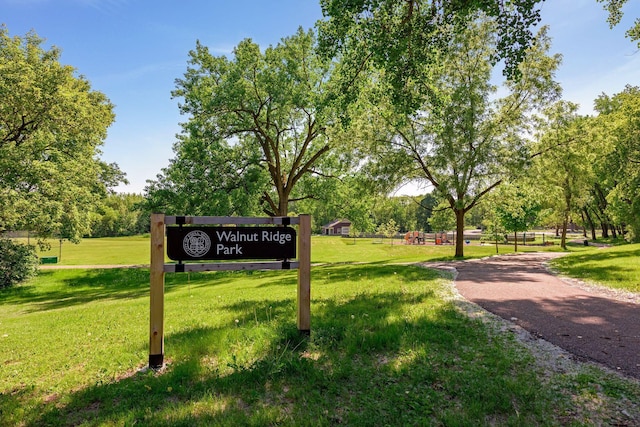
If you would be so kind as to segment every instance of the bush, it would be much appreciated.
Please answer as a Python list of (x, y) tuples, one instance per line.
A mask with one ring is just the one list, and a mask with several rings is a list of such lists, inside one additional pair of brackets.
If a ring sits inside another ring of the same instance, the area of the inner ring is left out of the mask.
[(0, 289), (9, 287), (19, 283), (37, 274), (38, 260), (34, 247), (23, 244), (17, 243), (9, 239), (0, 238)]

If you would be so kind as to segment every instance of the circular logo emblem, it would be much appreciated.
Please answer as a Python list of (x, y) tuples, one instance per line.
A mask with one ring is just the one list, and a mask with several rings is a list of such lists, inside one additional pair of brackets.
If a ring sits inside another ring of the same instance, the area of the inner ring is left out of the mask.
[(208, 252), (211, 247), (211, 241), (209, 237), (205, 232), (199, 230), (195, 230), (190, 232), (184, 237), (183, 242), (183, 248), (186, 254), (192, 257), (202, 257)]

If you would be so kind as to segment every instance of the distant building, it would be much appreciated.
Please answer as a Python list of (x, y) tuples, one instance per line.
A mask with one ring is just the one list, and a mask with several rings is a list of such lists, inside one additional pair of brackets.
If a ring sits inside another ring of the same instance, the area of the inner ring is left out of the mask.
[(351, 221), (344, 219), (340, 220), (336, 220), (326, 225), (322, 226), (322, 235), (349, 235), (351, 225)]

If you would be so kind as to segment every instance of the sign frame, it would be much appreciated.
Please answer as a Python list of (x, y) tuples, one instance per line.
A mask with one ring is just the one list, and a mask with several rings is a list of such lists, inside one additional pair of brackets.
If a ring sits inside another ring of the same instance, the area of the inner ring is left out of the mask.
[[(311, 264), (310, 260), (311, 240), (311, 215), (305, 214), (295, 217), (233, 217), (197, 216), (167, 216), (161, 213), (151, 214), (151, 225), (150, 240), (151, 244), (150, 259), (150, 322), (149, 367), (154, 370), (161, 369), (164, 364), (164, 291), (165, 273), (179, 272), (246, 270), (267, 270), (298, 269), (297, 302), (297, 326), (300, 334), (310, 335), (310, 288)], [(165, 236), (168, 225), (192, 225), (196, 226), (227, 225), (246, 225), (248, 224), (279, 225), (298, 225), (297, 242), (297, 260), (284, 259), (270, 262), (254, 262), (190, 263), (176, 263), (165, 264)]]
[(185, 261), (259, 259), (292, 259), (296, 257), (296, 241), (297, 235), (295, 229), (288, 226), (277, 227), (257, 226), (220, 227), (206, 226), (191, 226), (185, 227), (181, 226), (166, 227), (167, 247), (167, 256), (172, 260), (180, 262)]

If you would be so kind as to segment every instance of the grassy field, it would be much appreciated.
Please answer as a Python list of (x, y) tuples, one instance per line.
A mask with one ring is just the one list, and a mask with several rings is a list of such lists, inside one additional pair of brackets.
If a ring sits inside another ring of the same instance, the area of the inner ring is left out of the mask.
[[(326, 236), (313, 236), (312, 241), (312, 263), (362, 262), (386, 262), (392, 260), (396, 262), (417, 262), (429, 260), (443, 260), (452, 259), (455, 252), (454, 245), (406, 245), (398, 239), (392, 243), (388, 238), (382, 242), (370, 239), (350, 239)], [(38, 256), (60, 256), (59, 265), (148, 265), (150, 242), (148, 236), (135, 236), (112, 238), (84, 239), (78, 244), (63, 242), (61, 250), (58, 240), (50, 240), (51, 248), (46, 251), (39, 251)], [(496, 254), (496, 248), (492, 245), (480, 245), (476, 243), (465, 246), (465, 256), (471, 258), (483, 257)], [(519, 251), (553, 250), (560, 251), (557, 245), (548, 247), (519, 245)], [(499, 245), (499, 253), (513, 253), (513, 245)]]
[[(0, 292), (0, 425), (187, 425), (528, 425), (630, 425), (629, 420), (640, 420), (638, 384), (588, 367), (564, 373), (548, 372), (509, 334), (497, 333), (489, 326), (462, 313), (451, 298), (450, 280), (431, 270), (393, 263), (451, 257), (453, 248), (412, 247), (359, 241), (354, 245), (338, 238), (315, 238), (312, 259), (325, 264), (312, 268), (312, 330), (310, 338), (300, 337), (295, 326), (295, 272), (244, 272), (168, 274), (166, 278), (165, 325), (165, 368), (162, 372), (144, 371), (148, 358), (149, 273), (147, 269), (93, 269), (47, 270), (26, 284)], [(626, 247), (604, 249), (576, 248), (578, 259)], [(469, 256), (490, 255), (494, 247), (468, 246)], [(121, 239), (103, 242), (91, 241), (101, 252)], [(631, 251), (617, 258), (637, 259), (638, 246), (627, 246)], [(102, 259), (85, 248), (86, 259)], [(110, 263), (130, 263), (115, 256)], [(93, 263), (78, 256), (78, 264)], [(140, 238), (132, 246), (149, 242)]]
[(97, 239), (91, 238), (82, 239), (78, 245), (64, 240), (61, 246), (57, 240), (48, 240), (51, 248), (45, 251), (39, 251), (38, 255), (42, 257), (47, 256), (54, 256), (59, 257), (59, 264), (66, 265), (138, 265), (149, 264), (150, 241), (148, 236), (134, 236), (130, 237), (102, 238)]
[(633, 244), (602, 248), (591, 248), (570, 254), (553, 261), (552, 265), (555, 269), (568, 276), (582, 279), (589, 282), (605, 285), (614, 288), (634, 292), (640, 292), (640, 244)]

